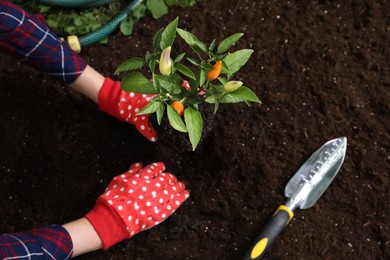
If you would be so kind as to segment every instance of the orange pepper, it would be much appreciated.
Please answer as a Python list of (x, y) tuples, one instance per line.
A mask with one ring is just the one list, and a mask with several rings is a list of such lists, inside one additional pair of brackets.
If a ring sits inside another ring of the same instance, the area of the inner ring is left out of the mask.
[(182, 116), (184, 111), (184, 105), (179, 101), (174, 101), (169, 105), (172, 107), (178, 112), (179, 116)]
[(220, 60), (218, 61), (214, 64), (214, 69), (213, 69), (209, 71), (208, 70), (208, 74), (207, 76), (210, 81), (217, 79), (221, 71), (222, 67), (222, 61)]

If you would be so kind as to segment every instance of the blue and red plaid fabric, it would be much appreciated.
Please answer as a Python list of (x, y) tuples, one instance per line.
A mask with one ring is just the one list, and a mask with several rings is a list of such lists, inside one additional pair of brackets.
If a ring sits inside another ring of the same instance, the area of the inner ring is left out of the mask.
[(55, 225), (54, 226), (44, 227), (34, 229), (24, 232), (18, 233), (4, 234), (0, 235), (0, 259), (30, 259), (34, 260), (41, 259), (70, 259), (73, 252), (73, 246), (70, 235), (68, 233), (63, 227)]
[(27, 13), (19, 7), (5, 0), (0, 0), (0, 49), (9, 54), (18, 56), (27, 60), (36, 68), (43, 73), (48, 75), (64, 83), (69, 84), (76, 80), (79, 75), (83, 72), (86, 66), (86, 62), (70, 48), (68, 44), (60, 39), (47, 27), (43, 18), (41, 15), (31, 15)]

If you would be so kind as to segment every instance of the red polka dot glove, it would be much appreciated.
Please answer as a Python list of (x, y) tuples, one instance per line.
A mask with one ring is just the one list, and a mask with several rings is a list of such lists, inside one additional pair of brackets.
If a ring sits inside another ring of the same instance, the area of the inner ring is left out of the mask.
[(106, 78), (99, 92), (98, 97), (98, 104), (101, 111), (105, 112), (121, 121), (125, 121), (130, 123), (134, 125), (141, 134), (145, 136), (149, 140), (153, 142), (157, 140), (157, 136), (155, 131), (151, 125), (149, 121), (149, 115), (143, 115), (137, 116), (136, 113), (140, 110), (152, 100), (153, 96), (154, 95), (138, 94), (131, 92), (126, 92), (121, 89), (119, 81), (113, 81), (109, 78)]
[(106, 249), (123, 240), (128, 239), (140, 232), (153, 227), (168, 218), (189, 196), (189, 192), (185, 189), (185, 185), (177, 180), (173, 174), (164, 172), (165, 168), (164, 163), (154, 163), (142, 168), (142, 163), (134, 163), (128, 171), (113, 178), (106, 190), (97, 200), (93, 209), (85, 216), (93, 226), (103, 243), (103, 249)]

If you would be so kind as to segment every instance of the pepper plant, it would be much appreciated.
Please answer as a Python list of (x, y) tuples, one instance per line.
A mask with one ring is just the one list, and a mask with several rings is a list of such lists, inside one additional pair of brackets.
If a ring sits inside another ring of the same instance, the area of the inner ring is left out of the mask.
[[(163, 116), (167, 115), (170, 125), (177, 131), (187, 133), (193, 150), (195, 150), (201, 138), (203, 127), (202, 115), (199, 109), (203, 102), (214, 105), (214, 113), (218, 112), (219, 104), (245, 102), (248, 106), (251, 102), (262, 103), (254, 92), (240, 81), (234, 80), (234, 76), (247, 62), (254, 50), (249, 49), (241, 49), (229, 53), (230, 48), (242, 37), (244, 33), (236, 33), (224, 39), (217, 44), (216, 39), (207, 45), (200, 40), (193, 34), (177, 26), (180, 19), (176, 18), (165, 27), (160, 29), (153, 38), (153, 51), (147, 54), (144, 58), (138, 57), (133, 57), (125, 61), (116, 69), (115, 74), (126, 72), (121, 82), (121, 87), (123, 91), (155, 95), (151, 102), (138, 112), (139, 115), (156, 113), (157, 123), (161, 124)], [(173, 58), (174, 44), (177, 34), (189, 47), (189, 53), (183, 52)], [(145, 76), (140, 70), (146, 67), (152, 76)]]

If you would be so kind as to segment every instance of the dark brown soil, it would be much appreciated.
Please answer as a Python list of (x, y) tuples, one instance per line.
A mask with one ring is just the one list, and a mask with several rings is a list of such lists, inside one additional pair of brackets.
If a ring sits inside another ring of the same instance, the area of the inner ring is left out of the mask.
[(268, 259), (390, 259), (390, 229), (388, 217), (390, 210), (390, 61), (390, 29), (389, 6), (388, 1), (230, 1), (218, 0), (200, 3), (188, 9), (175, 8), (159, 21), (147, 17), (138, 23), (131, 39), (116, 34), (110, 38), (108, 45), (86, 47), (82, 53), (92, 66), (106, 75), (114, 78), (114, 69), (128, 57), (144, 55), (151, 47), (153, 33), (179, 15), (181, 28), (187, 28), (205, 41), (219, 40), (238, 31), (246, 34), (238, 43), (238, 48), (252, 48), (256, 51), (239, 76), (261, 97), (264, 105), (247, 108), (243, 103), (223, 107), (214, 119), (215, 124), (212, 132), (200, 145), (196, 151), (179, 153), (174, 149), (147, 142), (133, 127), (102, 114), (92, 102), (13, 59), (1, 54), (0, 127), (1, 153), (0, 232), (14, 232), (41, 225), (66, 222), (84, 216), (113, 176), (125, 171), (135, 160), (144, 162), (163, 161), (169, 170), (186, 183), (191, 192), (190, 200), (164, 223), (106, 251), (99, 251), (79, 258), (86, 259), (240, 259), (279, 204), (284, 202), (283, 190), (289, 179), (314, 150), (330, 139), (343, 136), (348, 137), (347, 156), (338, 176), (313, 208), (296, 212), (295, 217), (267, 254)]

